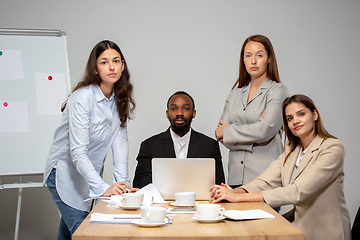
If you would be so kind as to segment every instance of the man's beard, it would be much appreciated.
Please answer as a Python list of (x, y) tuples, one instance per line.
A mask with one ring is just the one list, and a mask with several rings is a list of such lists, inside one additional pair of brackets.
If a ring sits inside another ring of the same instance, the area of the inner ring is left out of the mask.
[[(188, 119), (186, 119), (183, 117), (178, 117), (174, 119), (169, 119), (171, 126), (172, 129), (176, 134), (181, 135), (185, 133), (189, 130), (192, 120), (192, 118)], [(176, 124), (176, 120), (179, 120), (177, 119), (181, 119), (185, 122), (184, 123), (180, 125), (178, 124)]]

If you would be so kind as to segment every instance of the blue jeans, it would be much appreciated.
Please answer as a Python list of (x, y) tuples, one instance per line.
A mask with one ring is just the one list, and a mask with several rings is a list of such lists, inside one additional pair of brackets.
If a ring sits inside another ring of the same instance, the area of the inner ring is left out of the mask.
[(67, 239), (71, 240), (71, 236), (80, 225), (87, 216), (89, 212), (78, 210), (69, 206), (62, 201), (59, 196), (57, 192), (55, 183), (56, 175), (56, 169), (53, 169), (50, 174), (47, 181), (47, 186), (52, 195), (52, 197), (58, 208), (62, 216), (60, 222), (57, 238), (59, 240)]

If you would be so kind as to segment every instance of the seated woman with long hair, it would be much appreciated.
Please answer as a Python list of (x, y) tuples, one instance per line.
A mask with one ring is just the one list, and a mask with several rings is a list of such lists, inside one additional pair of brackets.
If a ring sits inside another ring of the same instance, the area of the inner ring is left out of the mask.
[(224, 184), (211, 187), (212, 197), (210, 202), (214, 203), (226, 200), (231, 202), (264, 201), (272, 207), (293, 204), (293, 209), (284, 215), (288, 219), (294, 222), (295, 226), (305, 233), (306, 240), (339, 240), (343, 239), (351, 240), (349, 214), (346, 204), (343, 189), (344, 173), (343, 169), (344, 157), (344, 147), (341, 141), (329, 133), (325, 129), (318, 110), (313, 102), (309, 97), (302, 95), (295, 95), (284, 100), (282, 110), (285, 132), (288, 142), (282, 155), (276, 160), (257, 178), (253, 181), (233, 190), (230, 186)]

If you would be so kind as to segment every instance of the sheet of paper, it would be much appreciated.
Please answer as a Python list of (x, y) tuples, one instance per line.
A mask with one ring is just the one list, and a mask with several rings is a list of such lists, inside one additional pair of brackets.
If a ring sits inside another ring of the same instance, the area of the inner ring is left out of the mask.
[(67, 97), (66, 93), (66, 89), (65, 74), (63, 73), (35, 73), (36, 96), (38, 113), (40, 115), (61, 115), (61, 109), (60, 111), (61, 106)]
[(97, 213), (95, 212), (91, 214), (90, 218), (90, 222), (93, 223), (120, 223), (131, 224), (134, 220), (139, 219), (141, 219), (140, 214), (107, 214)]
[(29, 132), (29, 125), (28, 108), (28, 104), (29, 103), (25, 102), (0, 101), (1, 105), (0, 106), (0, 132), (18, 132), (16, 133), (25, 132)]
[(157, 188), (151, 183), (142, 188), (138, 191), (140, 193), (144, 193), (144, 197), (148, 199), (150, 199), (149, 196), (153, 196), (153, 203), (167, 203), (163, 198)]
[(168, 212), (172, 214), (184, 213), (189, 214), (195, 214), (196, 212), (196, 208), (194, 207), (176, 207), (172, 208), (168, 208)]
[(254, 209), (252, 210), (229, 210), (225, 211), (224, 216), (226, 216), (228, 218), (235, 220), (246, 220), (255, 219), (270, 218), (274, 218), (276, 217), (271, 214), (259, 209)]
[(0, 80), (20, 80), (24, 79), (23, 68), (22, 59), (20, 50), (6, 50), (0, 49)]
[(116, 205), (121, 203), (122, 195), (113, 195), (109, 197), (111, 198), (107, 200), (105, 199), (101, 200), (104, 201), (108, 203), (107, 207), (117, 207)]

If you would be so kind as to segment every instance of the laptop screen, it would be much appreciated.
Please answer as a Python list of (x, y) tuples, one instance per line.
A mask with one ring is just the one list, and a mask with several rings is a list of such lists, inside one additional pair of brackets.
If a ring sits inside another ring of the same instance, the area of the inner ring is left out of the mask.
[(188, 158), (184, 159), (170, 158), (152, 158), (152, 182), (156, 187), (165, 200), (174, 200), (174, 193), (179, 192), (196, 192), (196, 200), (210, 200), (210, 187), (215, 184), (215, 159), (209, 158)]

